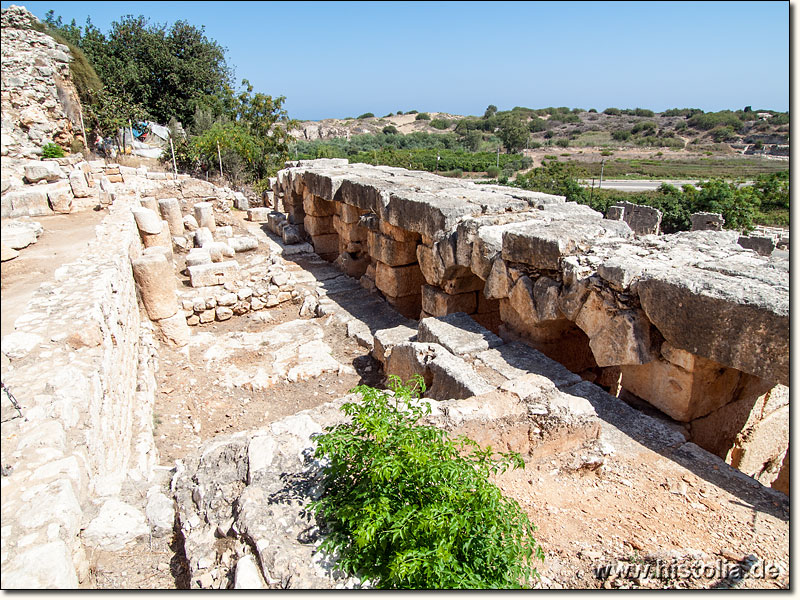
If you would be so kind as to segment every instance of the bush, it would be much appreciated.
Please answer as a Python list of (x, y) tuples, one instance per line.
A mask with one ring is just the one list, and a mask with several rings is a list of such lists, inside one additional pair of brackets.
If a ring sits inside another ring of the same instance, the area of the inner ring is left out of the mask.
[(430, 114), (423, 112), (422, 113), (418, 113), (415, 118), (415, 120), (419, 121), (420, 120), (431, 120)]
[(606, 108), (603, 112), (603, 114), (614, 116), (619, 116), (621, 113), (620, 109), (611, 107), (610, 108)]
[(57, 158), (64, 157), (65, 153), (63, 149), (58, 145), (54, 143), (46, 143), (42, 148), (42, 158)]
[(441, 175), (446, 177), (457, 178), (461, 178), (463, 175), (463, 170), (459, 169), (452, 169), (454, 170), (450, 170), (442, 172)]
[(591, 108), (587, 111), (590, 113), (597, 113), (597, 110), (595, 108)]
[(364, 386), (355, 388), (362, 401), (343, 404), (342, 410), (353, 421), (328, 428), (317, 439), (316, 458), (328, 461), (324, 471), (325, 494), (310, 507), (331, 529), (321, 548), (327, 552), (339, 552), (339, 566), (347, 572), (371, 580), (377, 587), (422, 589), (443, 588), (479, 589), (517, 587), (530, 584), (537, 575), (533, 560), (543, 560), (543, 552), (533, 537), (536, 528), (515, 501), (505, 498), (489, 480), (489, 475), (524, 465), (517, 453), (495, 453), (462, 436), (452, 440), (443, 429), (417, 424), (431, 406), (417, 400), (424, 389), (423, 379), (417, 375), (412, 388), (393, 376), (389, 378), (391, 393)]
[(399, 132), (397, 128), (393, 125), (387, 125), (382, 129), (382, 133), (387, 135), (391, 135), (398, 134)]
[(635, 135), (641, 133), (647, 135), (651, 135), (656, 132), (657, 127), (657, 123), (650, 121), (636, 123), (630, 132)]
[(406, 113), (407, 114), (416, 114), (419, 112), (416, 110), (411, 110)]
[(601, 151), (601, 156), (609, 156), (613, 155), (613, 152), (605, 149)]
[(549, 155), (544, 155), (543, 159), (552, 160), (557, 160), (558, 157), (555, 155), (551, 155), (547, 154)]
[(612, 132), (611, 136), (613, 140), (620, 141), (627, 141), (631, 136), (631, 130), (617, 130)]
[(721, 111), (713, 113), (698, 113), (689, 118), (687, 122), (689, 126), (697, 129), (706, 131), (711, 130), (719, 126), (730, 126), (735, 130), (739, 130), (743, 124), (741, 120), (735, 114), (730, 111)]
[(487, 169), (487, 176), (494, 179), (497, 179), (501, 173), (501, 169), (495, 166), (492, 166)]
[(542, 143), (538, 141), (532, 141), (529, 143), (529, 147), (532, 149), (537, 149), (541, 147), (542, 147)]
[(431, 120), (430, 124), (433, 128), (437, 129), (442, 130), (449, 128), (452, 122), (446, 119), (439, 118)]
[(567, 147), (569, 144), (569, 140), (565, 138), (560, 138), (555, 140), (555, 144), (560, 147)]
[(372, 118), (376, 116), (373, 113), (369, 112), (368, 112), (357, 117), (357, 119), (361, 119)]

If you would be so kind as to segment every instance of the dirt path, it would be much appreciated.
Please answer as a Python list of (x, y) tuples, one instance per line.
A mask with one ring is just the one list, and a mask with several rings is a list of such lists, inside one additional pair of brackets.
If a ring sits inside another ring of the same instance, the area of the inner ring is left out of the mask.
[(37, 217), (33, 219), (41, 224), (44, 230), (37, 242), (21, 250), (17, 258), (2, 263), (1, 269), (2, 309), (2, 337), (12, 332), (15, 320), (24, 312), (26, 304), (41, 284), (52, 279), (55, 270), (62, 265), (77, 260), (86, 249), (89, 242), (95, 238), (95, 226), (99, 224), (107, 213), (103, 211), (84, 211), (74, 214)]

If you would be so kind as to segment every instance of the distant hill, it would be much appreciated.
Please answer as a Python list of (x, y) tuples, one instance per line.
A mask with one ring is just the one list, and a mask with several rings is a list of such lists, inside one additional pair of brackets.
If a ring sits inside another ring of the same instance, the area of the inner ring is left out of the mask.
[(743, 110), (706, 113), (697, 109), (674, 109), (658, 113), (643, 109), (606, 109), (603, 113), (563, 107), (538, 109), (516, 107), (510, 111), (493, 111), (491, 106), (483, 117), (457, 115), (435, 112), (425, 113), (423, 118), (416, 112), (389, 115), (301, 122), (290, 134), (298, 140), (314, 141), (385, 132), (407, 134), (415, 132), (436, 133), (454, 132), (462, 137), (478, 131), (485, 140), (498, 133), (508, 119), (523, 123), (529, 130), (527, 145), (533, 147), (556, 144), (576, 147), (665, 147), (677, 149), (701, 146), (724, 146), (748, 154), (768, 154), (789, 156), (789, 114), (770, 110)]

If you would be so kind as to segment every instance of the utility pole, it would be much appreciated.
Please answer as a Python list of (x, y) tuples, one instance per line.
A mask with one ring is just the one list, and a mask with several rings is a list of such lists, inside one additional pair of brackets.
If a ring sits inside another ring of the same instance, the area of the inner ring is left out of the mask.
[(499, 162), (500, 148), (498, 145), (497, 152), (497, 158), (496, 165), (498, 169), (499, 167)]
[(437, 155), (436, 172), (438, 173), (439, 164), (440, 158), (440, 153), (437, 149)]
[(604, 168), (605, 160), (604, 158), (601, 163), (601, 171), (600, 178), (598, 186), (598, 188), (601, 188), (602, 184)]
[(218, 155), (220, 171), (220, 177), (224, 176), (223, 175), (222, 162), (221, 158), (221, 154), (219, 142), (217, 142)]
[(175, 154), (172, 138), (170, 133), (169, 142), (170, 140), (170, 145), (172, 156), (174, 172), (175, 179), (177, 179), (177, 170)]

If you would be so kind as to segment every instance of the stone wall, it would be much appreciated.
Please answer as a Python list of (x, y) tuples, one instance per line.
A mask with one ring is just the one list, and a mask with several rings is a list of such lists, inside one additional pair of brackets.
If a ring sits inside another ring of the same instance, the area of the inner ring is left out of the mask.
[(142, 251), (129, 209), (134, 197), (118, 197), (82, 259), (57, 269), (53, 281), (40, 286), (21, 317), (15, 323), (15, 331), (2, 339), (2, 379), (21, 407), (20, 417), (4, 393), (2, 408), (2, 564), (4, 588), (33, 587), (74, 588), (87, 574), (88, 562), (78, 533), (86, 526), (85, 512), (93, 500), (117, 496), (125, 479), (146, 480), (158, 460), (152, 434), (152, 411), (155, 395), (155, 371), (157, 363), (152, 327), (147, 319), (141, 320), (129, 259)]
[(41, 156), (41, 147), (48, 143), (55, 143), (68, 150), (73, 139), (80, 135), (80, 103), (69, 70), (71, 56), (67, 46), (56, 43), (51, 37), (30, 28), (38, 19), (22, 7), (12, 6), (2, 11), (2, 44), (0, 48), (2, 59), (2, 89), (0, 93), (2, 112), (2, 142), (0, 146), (2, 156), (33, 158)]
[(641, 398), (684, 426), (687, 436), (768, 485), (775, 480), (788, 448), (788, 421), (789, 335), (788, 260), (761, 256), (737, 244), (738, 233), (708, 231), (636, 237), (624, 221), (603, 219), (602, 214), (557, 196), (455, 180), (398, 168), (349, 165), (342, 159), (290, 162), (278, 175), (273, 192), (286, 217), (273, 219), (276, 229), (310, 240), (318, 254), (382, 293), (398, 311), (413, 319), (463, 312), (507, 340), (519, 339), (615, 394)]

